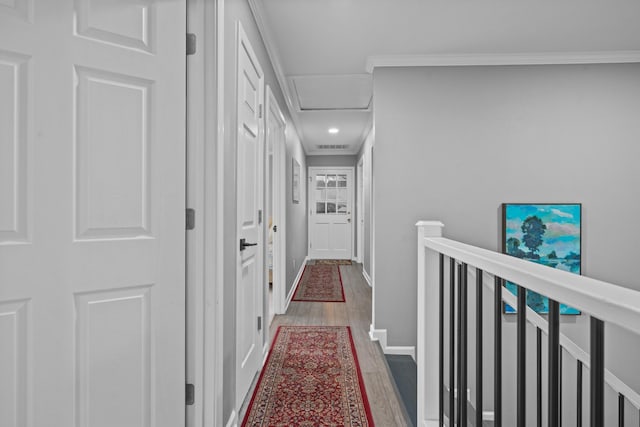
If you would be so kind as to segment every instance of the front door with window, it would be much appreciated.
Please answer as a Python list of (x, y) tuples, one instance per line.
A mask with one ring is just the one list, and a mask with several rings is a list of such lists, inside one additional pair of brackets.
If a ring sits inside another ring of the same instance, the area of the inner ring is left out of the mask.
[(311, 167), (309, 171), (309, 198), (310, 206), (309, 229), (309, 257), (313, 259), (352, 259), (353, 231), (352, 213), (354, 181), (354, 168), (319, 168)]

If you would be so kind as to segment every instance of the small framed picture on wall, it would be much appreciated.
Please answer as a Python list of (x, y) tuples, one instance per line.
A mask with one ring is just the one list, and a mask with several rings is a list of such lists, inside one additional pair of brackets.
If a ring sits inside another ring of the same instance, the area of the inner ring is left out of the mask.
[(300, 165), (294, 157), (292, 160), (292, 198), (293, 203), (300, 203)]

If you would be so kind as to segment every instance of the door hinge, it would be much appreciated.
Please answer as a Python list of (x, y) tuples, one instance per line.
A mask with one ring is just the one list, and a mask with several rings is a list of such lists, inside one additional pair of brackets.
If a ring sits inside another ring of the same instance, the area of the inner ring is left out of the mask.
[(193, 230), (195, 227), (195, 210), (191, 208), (187, 208), (186, 211), (186, 230)]
[(258, 210), (258, 224), (261, 224), (262, 222), (262, 210)]
[(277, 232), (277, 225), (274, 225), (273, 228), (273, 232)]
[(263, 116), (263, 104), (259, 104), (259, 118), (262, 118)]
[(186, 405), (189, 406), (194, 405), (195, 399), (195, 389), (193, 384), (186, 384), (186, 395), (185, 393), (186, 399)]
[(262, 317), (260, 316), (258, 316), (257, 321), (257, 328), (259, 332), (262, 328)]
[(186, 55), (192, 55), (196, 53), (196, 35), (193, 33), (187, 33), (186, 36)]

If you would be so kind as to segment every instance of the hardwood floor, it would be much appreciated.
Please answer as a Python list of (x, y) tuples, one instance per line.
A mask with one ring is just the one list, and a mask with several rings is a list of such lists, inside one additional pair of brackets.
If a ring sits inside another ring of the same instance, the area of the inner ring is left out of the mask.
[[(381, 349), (378, 342), (371, 342), (368, 333), (371, 321), (371, 289), (363, 279), (361, 264), (340, 265), (346, 303), (291, 302), (285, 315), (276, 315), (270, 327), (271, 341), (280, 325), (313, 325), (350, 326), (375, 425), (379, 427), (410, 426), (404, 405), (400, 402), (399, 397)], [(246, 400), (249, 401), (253, 391), (254, 384)], [(246, 405), (241, 412), (246, 411)], [(244, 419), (242, 412), (240, 420)]]

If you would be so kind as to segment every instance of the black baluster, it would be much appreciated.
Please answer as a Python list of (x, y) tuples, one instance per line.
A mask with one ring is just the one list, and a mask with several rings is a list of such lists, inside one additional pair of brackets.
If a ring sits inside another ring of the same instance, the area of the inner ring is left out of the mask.
[(537, 427), (542, 427), (542, 361), (542, 331), (540, 328), (536, 328), (536, 388), (537, 402), (536, 413)]
[(502, 306), (503, 308), (502, 296), (503, 280), (496, 276), (494, 279), (494, 378), (494, 423), (495, 427), (502, 427)]
[(442, 425), (444, 421), (444, 255), (440, 253), (439, 258), (439, 419), (439, 424)]
[(468, 344), (467, 340), (468, 332), (468, 324), (467, 320), (468, 316), (468, 296), (467, 287), (468, 268), (465, 262), (461, 266), (459, 282), (460, 284), (460, 294), (459, 299), (460, 303), (460, 340), (459, 344), (460, 374), (458, 392), (460, 409), (459, 426), (464, 427), (467, 425), (467, 395), (468, 373)]
[(624, 423), (625, 399), (624, 395), (621, 393), (619, 393), (618, 400), (618, 416), (619, 414), (618, 421), (618, 426), (620, 427), (624, 427)]
[(461, 308), (462, 300), (462, 266), (460, 263), (457, 267), (457, 292), (458, 296), (457, 307), (457, 344), (458, 342), (457, 351), (457, 370), (456, 374), (457, 380), (455, 391), (457, 399), (457, 405), (456, 418), (459, 426), (461, 422), (462, 403), (461, 395), (462, 359), (461, 355), (462, 347), (462, 338), (461, 334), (462, 328), (462, 306)]
[(559, 303), (549, 298), (549, 314), (548, 321), (549, 325), (548, 346), (548, 385), (549, 389), (548, 398), (548, 427), (557, 427), (559, 422), (559, 354), (560, 350), (559, 343)]
[(450, 358), (449, 363), (449, 416), (450, 426), (455, 425), (455, 408), (454, 404), (455, 376), (455, 259), (450, 258), (450, 333), (449, 342), (450, 346), (449, 353)]
[(562, 347), (560, 347), (559, 352), (559, 356), (558, 379), (558, 398), (559, 402), (558, 407), (558, 425), (561, 427), (563, 423), (562, 418), (562, 401), (563, 391), (562, 393), (563, 385), (563, 354)]
[(482, 343), (483, 339), (483, 317), (482, 313), (483, 293), (483, 271), (476, 267), (476, 422), (475, 426), (482, 426), (483, 406), (483, 347)]
[(583, 389), (583, 364), (579, 359), (577, 362), (577, 391), (576, 389), (577, 403), (576, 427), (582, 427), (582, 415), (583, 409), (582, 411)]
[(518, 427), (526, 427), (526, 306), (526, 288), (519, 286), (517, 288), (518, 293), (517, 300), (517, 385), (517, 421), (516, 423)]
[(594, 317), (591, 317), (590, 326), (590, 411), (591, 414), (590, 421), (591, 427), (600, 427), (604, 426), (604, 336), (604, 322)]

